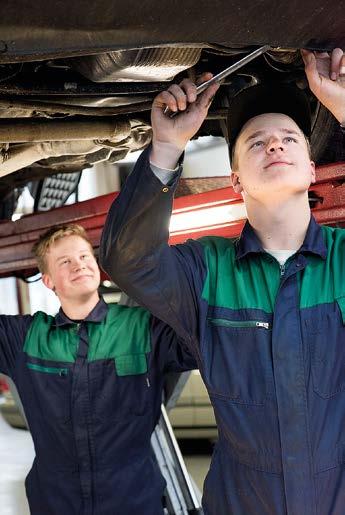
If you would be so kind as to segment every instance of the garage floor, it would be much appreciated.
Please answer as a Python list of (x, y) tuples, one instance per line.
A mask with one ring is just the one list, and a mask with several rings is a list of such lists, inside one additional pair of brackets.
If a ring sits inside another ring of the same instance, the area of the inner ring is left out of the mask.
[[(34, 450), (32, 440), (29, 432), (24, 430), (14, 429), (7, 424), (0, 413), (0, 497), (1, 515), (30, 515), (26, 499), (24, 484), (24, 480), (31, 466), (34, 456)], [(186, 462), (187, 466), (199, 488), (202, 489), (203, 480), (209, 466), (210, 459), (207, 448), (205, 450), (206, 454), (195, 454), (195, 449), (192, 454), (187, 450), (192, 448), (188, 444), (183, 446), (188, 456), (186, 456)]]
[(24, 480), (31, 466), (34, 456), (34, 450), (32, 440), (29, 432), (27, 431), (11, 428), (4, 420), (0, 414), (0, 497), (1, 515), (30, 515), (26, 499), (24, 484)]

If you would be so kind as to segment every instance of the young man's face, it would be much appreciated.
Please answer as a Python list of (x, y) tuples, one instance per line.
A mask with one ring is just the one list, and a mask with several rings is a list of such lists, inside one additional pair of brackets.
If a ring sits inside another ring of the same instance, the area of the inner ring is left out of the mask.
[(272, 199), (272, 195), (284, 197), (299, 193), (306, 192), (312, 182), (315, 182), (315, 165), (310, 159), (307, 144), (303, 134), (295, 122), (289, 117), (283, 114), (275, 113), (268, 113), (251, 118), (244, 126), (237, 140), (235, 166), (232, 177), (234, 187), (237, 192), (243, 193), (245, 200), (248, 196), (262, 202), (266, 197)]
[(81, 237), (76, 235), (70, 235), (60, 239), (51, 245), (45, 258), (46, 262), (47, 271), (42, 277), (43, 281), (46, 286), (54, 291), (60, 300), (81, 300), (86, 299), (96, 293), (100, 282), (100, 271), (89, 243)]

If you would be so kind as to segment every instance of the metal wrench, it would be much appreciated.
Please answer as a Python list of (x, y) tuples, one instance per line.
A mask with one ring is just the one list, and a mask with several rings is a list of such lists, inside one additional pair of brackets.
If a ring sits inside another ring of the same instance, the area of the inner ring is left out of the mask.
[[(214, 83), (219, 82), (229, 75), (233, 73), (243, 66), (264, 53), (271, 48), (269, 45), (265, 45), (255, 50), (243, 58), (239, 61), (233, 64), (207, 81), (196, 87), (196, 94), (198, 95), (207, 89), (211, 85)], [(164, 114), (168, 114), (171, 118), (179, 114), (179, 111), (175, 112), (171, 111), (167, 106), (164, 110)]]

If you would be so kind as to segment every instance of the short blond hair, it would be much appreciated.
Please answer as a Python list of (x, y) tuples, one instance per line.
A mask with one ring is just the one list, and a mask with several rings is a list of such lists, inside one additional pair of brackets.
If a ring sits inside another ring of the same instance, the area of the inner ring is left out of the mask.
[(58, 225), (51, 228), (41, 235), (32, 248), (32, 252), (36, 259), (39, 270), (42, 274), (47, 272), (46, 256), (52, 244), (65, 237), (72, 236), (78, 236), (84, 239), (90, 246), (92, 252), (94, 251), (90, 240), (85, 230), (81, 225), (75, 224), (67, 224), (65, 225)]

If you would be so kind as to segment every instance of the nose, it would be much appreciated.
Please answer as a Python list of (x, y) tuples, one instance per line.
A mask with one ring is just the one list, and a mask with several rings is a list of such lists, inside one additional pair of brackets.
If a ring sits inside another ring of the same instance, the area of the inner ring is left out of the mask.
[(86, 268), (85, 264), (83, 260), (79, 258), (75, 258), (73, 265), (74, 270), (77, 271), (82, 270)]
[(271, 137), (268, 142), (266, 149), (266, 150), (268, 154), (272, 154), (278, 151), (283, 152), (284, 150), (284, 145), (281, 139), (277, 137)]

